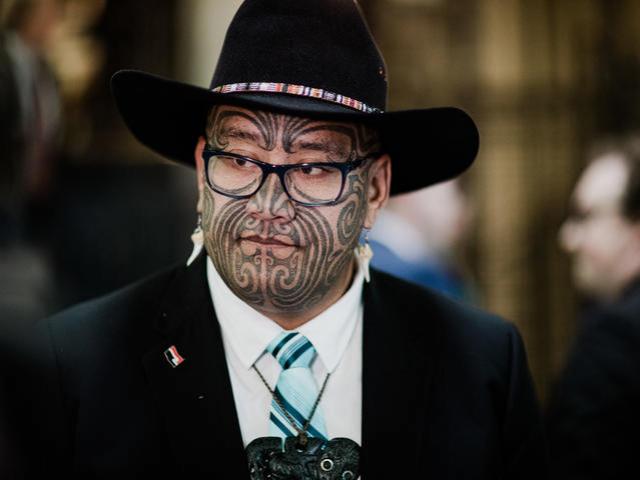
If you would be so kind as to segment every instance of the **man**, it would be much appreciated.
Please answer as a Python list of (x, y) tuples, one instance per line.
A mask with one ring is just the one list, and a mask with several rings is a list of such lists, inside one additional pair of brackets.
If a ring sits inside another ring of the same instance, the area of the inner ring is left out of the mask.
[(572, 269), (576, 286), (598, 306), (592, 309), (582, 325), (569, 359), (550, 400), (547, 415), (553, 463), (558, 478), (622, 478), (636, 471), (636, 437), (640, 424), (637, 406), (640, 401), (640, 277), (640, 139), (636, 136), (600, 145), (579, 180), (573, 194), (574, 212), (562, 226), (560, 238), (562, 245), (572, 257)]
[(142, 143), (179, 162), (196, 166), (200, 217), (189, 264), (173, 268), (108, 296), (72, 309), (42, 324), (48, 372), (40, 384), (56, 394), (46, 404), (59, 413), (33, 416), (40, 437), (53, 437), (45, 462), (87, 476), (170, 474), (232, 478), (413, 478), (544, 478), (544, 450), (537, 407), (521, 339), (511, 324), (368, 268), (370, 250), (357, 242), (363, 229), (369, 229), (390, 194), (413, 190), (455, 176), (469, 166), (478, 149), (477, 129), (466, 114), (453, 108), (384, 113), (387, 86), (384, 64), (356, 4), (349, 0), (246, 0), (230, 25), (210, 91), (133, 71), (118, 72), (113, 79), (114, 95), (127, 125)]

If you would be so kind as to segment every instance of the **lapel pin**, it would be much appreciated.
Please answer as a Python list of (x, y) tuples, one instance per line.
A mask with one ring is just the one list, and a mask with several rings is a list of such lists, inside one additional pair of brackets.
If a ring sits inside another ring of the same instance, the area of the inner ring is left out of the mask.
[(184, 360), (184, 359), (178, 352), (174, 344), (164, 351), (165, 358), (171, 365), (174, 368), (180, 365)]

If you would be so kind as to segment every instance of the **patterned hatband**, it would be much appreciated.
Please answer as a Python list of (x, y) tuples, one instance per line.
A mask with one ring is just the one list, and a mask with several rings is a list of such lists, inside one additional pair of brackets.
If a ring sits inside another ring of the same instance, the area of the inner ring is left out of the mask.
[(218, 86), (212, 89), (213, 92), (228, 93), (253, 92), (276, 93), (282, 93), (307, 97), (314, 98), (339, 104), (367, 113), (383, 113), (381, 109), (369, 106), (358, 100), (339, 94), (316, 88), (298, 85), (283, 83), (261, 82), (246, 82)]

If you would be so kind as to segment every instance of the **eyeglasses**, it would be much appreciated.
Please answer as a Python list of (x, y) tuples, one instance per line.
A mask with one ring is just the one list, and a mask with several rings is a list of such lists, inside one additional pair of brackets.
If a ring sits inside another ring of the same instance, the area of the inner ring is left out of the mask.
[(283, 189), (292, 201), (302, 205), (309, 206), (331, 205), (337, 203), (343, 192), (347, 174), (361, 165), (366, 159), (379, 157), (382, 153), (377, 153), (345, 162), (319, 162), (295, 164), (276, 165), (263, 162), (238, 154), (205, 148), (203, 152), (206, 179), (209, 186), (218, 193), (236, 199), (248, 198), (253, 195), (261, 188), (269, 174), (274, 173), (279, 177)]

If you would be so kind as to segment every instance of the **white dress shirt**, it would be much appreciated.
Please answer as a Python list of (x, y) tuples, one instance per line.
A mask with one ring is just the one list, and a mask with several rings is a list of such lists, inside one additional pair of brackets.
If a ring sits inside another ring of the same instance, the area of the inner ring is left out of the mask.
[[(310, 366), (318, 387), (322, 384), (327, 373), (331, 374), (318, 408), (322, 409), (329, 438), (347, 437), (361, 445), (362, 385), (362, 326), (363, 308), (361, 299), (364, 275), (359, 269), (348, 291), (334, 304), (296, 330), (307, 337), (319, 354)], [(245, 303), (231, 291), (219, 275), (209, 257), (207, 263), (207, 276), (214, 307), (221, 328), (224, 349), (244, 446), (256, 438), (269, 436), (269, 415), (272, 398), (270, 393), (253, 368), (254, 362), (273, 390), (282, 368), (272, 355), (265, 351), (268, 344), (284, 330), (280, 326)]]

